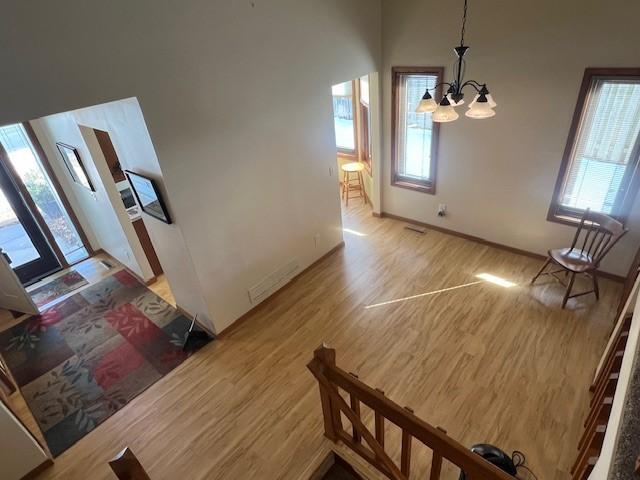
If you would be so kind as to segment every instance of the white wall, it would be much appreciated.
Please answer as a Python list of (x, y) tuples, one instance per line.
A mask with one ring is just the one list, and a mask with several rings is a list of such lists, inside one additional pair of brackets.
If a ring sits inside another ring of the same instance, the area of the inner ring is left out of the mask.
[[(85, 214), (85, 210), (80, 206), (84, 200), (87, 190), (76, 184), (72, 179), (63, 163), (55, 144), (48, 136), (41, 126), (41, 121), (36, 120), (29, 122), (34, 131), (37, 138), (41, 145), (53, 171), (73, 210), (76, 215), (78, 221), (83, 230), (92, 249), (96, 250), (101, 248), (99, 241), (95, 236), (90, 218)], [(69, 138), (78, 139), (79, 137), (73, 133), (73, 125), (60, 116), (60, 128), (64, 131), (69, 133)]]
[[(585, 67), (637, 67), (640, 63), (640, 51), (637, 47), (637, 19), (640, 15), (640, 3), (621, 0), (598, 2), (544, 0), (533, 2), (487, 0), (470, 2), (465, 40), (471, 46), (467, 61), (467, 77), (487, 83), (499, 104), (494, 119), (472, 120), (462, 115), (455, 123), (441, 124), (436, 196), (390, 186), (390, 166), (391, 66), (445, 66), (445, 77), (450, 80), (454, 56), (452, 48), (459, 43), (462, 2), (437, 2), (433, 0), (384, 0), (383, 5), (383, 46), (384, 154), (382, 204), (384, 211), (483, 238), (491, 241), (542, 254), (550, 247), (566, 246), (573, 233), (572, 227), (546, 221), (546, 217)], [(624, 276), (640, 238), (640, 204), (637, 200), (629, 220), (631, 231), (610, 254), (602, 269)], [(442, 219), (436, 215), (438, 203), (447, 203), (448, 216)]]
[[(54, 3), (42, 0), (30, 2), (12, 2), (4, 6), (0, 24), (0, 44), (11, 46), (0, 50), (0, 90), (12, 93), (3, 97), (0, 123), (14, 122), (130, 97), (138, 98), (158, 159), (171, 209), (179, 225), (216, 330), (224, 328), (250, 308), (246, 290), (277, 267), (294, 257), (303, 269), (342, 240), (337, 182), (327, 174), (335, 162), (330, 85), (377, 70), (380, 45), (380, 2), (368, 0), (269, 0), (212, 2), (208, 0), (173, 2), (113, 0), (109, 2), (60, 0)], [(313, 235), (321, 235), (316, 249)]]
[(382, 120), (381, 99), (381, 89), (380, 74), (377, 72), (372, 72), (369, 77), (371, 122), (369, 133), (372, 141), (371, 148), (372, 174), (371, 180), (370, 197), (372, 204), (372, 209), (374, 213), (379, 214), (382, 208), (381, 203), (381, 181), (383, 177), (382, 170), (382, 129), (381, 124)]
[[(104, 250), (126, 266), (144, 280), (150, 279), (153, 275), (140, 243), (127, 215), (110, 173), (105, 159), (92, 129), (80, 124), (72, 111), (45, 117), (31, 122), (37, 136), (61, 185), (69, 195), (69, 201), (74, 211), (83, 214), (79, 218), (85, 232), (90, 232), (93, 239), (92, 246)], [(62, 142), (77, 148), (88, 175), (96, 191), (92, 192), (73, 181), (56, 147), (56, 142)]]
[(4, 403), (0, 401), (0, 470), (3, 480), (17, 480), (22, 478), (47, 460), (47, 455), (38, 444), (33, 437), (24, 427), (7, 407)]
[[(172, 219), (173, 224), (166, 224), (143, 213), (142, 217), (176, 301), (179, 306), (193, 315), (197, 314), (199, 319), (211, 323), (209, 314), (192, 260), (185, 244), (181, 228), (181, 219), (176, 217), (172, 209), (171, 198), (164, 186), (163, 175), (138, 102), (132, 98), (73, 111), (73, 116), (79, 123), (108, 132), (123, 170), (130, 170), (147, 176), (153, 179), (167, 204), (167, 208)], [(131, 233), (137, 240), (137, 236), (131, 227)], [(145, 256), (144, 252), (140, 249), (140, 255)], [(123, 206), (122, 212), (126, 216)]]

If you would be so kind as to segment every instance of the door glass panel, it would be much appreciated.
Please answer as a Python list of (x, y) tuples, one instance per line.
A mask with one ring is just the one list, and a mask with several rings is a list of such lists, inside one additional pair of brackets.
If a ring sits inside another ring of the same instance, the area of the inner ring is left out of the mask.
[(70, 265), (88, 257), (88, 253), (64, 206), (44, 169), (22, 124), (16, 124), (0, 127), (0, 141), (6, 150), (13, 167), (33, 199), (39, 211), (53, 235), (55, 240)]
[(40, 257), (30, 238), (18, 219), (13, 209), (2, 191), (0, 189), (0, 248), (9, 255), (11, 262), (11, 267), (16, 268)]

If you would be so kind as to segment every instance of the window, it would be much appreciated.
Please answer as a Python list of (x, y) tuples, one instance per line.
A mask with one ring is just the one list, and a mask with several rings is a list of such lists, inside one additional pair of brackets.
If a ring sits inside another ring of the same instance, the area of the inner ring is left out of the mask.
[(371, 143), (370, 130), (371, 118), (370, 107), (369, 84), (369, 76), (364, 76), (359, 79), (359, 92), (360, 114), (360, 129), (361, 151), (361, 159), (367, 167), (370, 174), (372, 165), (371, 156)]
[(336, 143), (339, 153), (356, 156), (356, 143), (354, 105), (354, 81), (350, 81), (332, 86), (334, 119)]
[(626, 218), (638, 189), (637, 171), (640, 142), (640, 69), (586, 69), (567, 144), (561, 166), (548, 218), (557, 221), (571, 221), (580, 217), (586, 209), (610, 215), (622, 220)]
[[(416, 113), (415, 110), (427, 88), (432, 89), (442, 80), (443, 67), (416, 67), (402, 68), (394, 67), (392, 71), (392, 106), (393, 110), (392, 125), (392, 167), (391, 178), (392, 185), (416, 190), (428, 193), (435, 193), (435, 183), (437, 155), (438, 123), (432, 123), (431, 113)], [(435, 96), (440, 96), (440, 86)]]

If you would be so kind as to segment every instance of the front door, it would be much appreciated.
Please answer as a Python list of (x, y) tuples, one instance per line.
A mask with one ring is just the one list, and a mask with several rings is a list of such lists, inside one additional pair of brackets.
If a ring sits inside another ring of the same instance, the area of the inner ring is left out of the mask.
[(12, 269), (24, 285), (32, 283), (61, 268), (60, 263), (21, 195), (18, 187), (12, 178), (7, 167), (7, 156), (4, 149), (0, 144), (0, 246)]

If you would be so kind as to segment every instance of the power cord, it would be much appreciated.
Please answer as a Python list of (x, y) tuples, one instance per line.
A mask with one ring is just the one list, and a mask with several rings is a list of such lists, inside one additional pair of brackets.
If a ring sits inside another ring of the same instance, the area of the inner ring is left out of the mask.
[(526, 470), (533, 479), (537, 480), (537, 476), (532, 472), (530, 468), (525, 465), (526, 458), (523, 452), (516, 450), (514, 450), (512, 454), (512, 461), (517, 471), (519, 468)]

